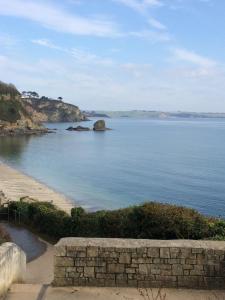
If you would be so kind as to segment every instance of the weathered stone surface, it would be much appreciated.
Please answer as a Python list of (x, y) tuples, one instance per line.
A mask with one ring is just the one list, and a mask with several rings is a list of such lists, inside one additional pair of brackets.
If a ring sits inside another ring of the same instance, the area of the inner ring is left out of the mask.
[(121, 253), (119, 257), (119, 263), (126, 264), (130, 264), (131, 260), (131, 256), (130, 253)]
[(211, 288), (215, 288), (220, 289), (225, 288), (225, 242), (195, 241), (162, 241), (140, 240), (106, 239), (94, 239), (75, 238), (71, 239), (63, 239), (56, 245), (55, 254), (55, 277), (54, 284), (60, 286), (70, 285), (85, 286), (99, 286), (150, 287), (169, 287), (200, 288), (204, 289)]
[(109, 264), (108, 267), (108, 272), (111, 273), (123, 273), (125, 269), (123, 264)]

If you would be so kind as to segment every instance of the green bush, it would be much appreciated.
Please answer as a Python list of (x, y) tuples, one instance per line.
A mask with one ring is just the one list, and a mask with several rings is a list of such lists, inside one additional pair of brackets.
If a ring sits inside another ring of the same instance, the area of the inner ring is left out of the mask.
[(163, 239), (212, 239), (225, 240), (225, 221), (223, 220), (208, 218), (204, 216), (192, 209), (166, 204), (151, 202), (141, 205), (117, 210), (109, 211), (87, 212), (82, 207), (73, 208), (70, 215), (61, 210), (57, 209), (54, 205), (48, 202), (36, 202), (28, 203), (22, 200), (18, 202), (11, 202), (9, 206), (11, 217), (17, 215), (21, 222), (30, 226), (41, 233), (56, 239), (67, 236), (126, 238)]

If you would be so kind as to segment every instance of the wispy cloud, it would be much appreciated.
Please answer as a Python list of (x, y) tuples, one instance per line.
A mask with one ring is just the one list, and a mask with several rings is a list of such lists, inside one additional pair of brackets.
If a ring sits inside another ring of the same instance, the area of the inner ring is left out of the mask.
[(46, 47), (52, 49), (61, 50), (59, 51), (64, 51), (65, 49), (61, 47), (54, 44), (54, 43), (47, 39), (36, 39), (32, 40), (33, 45), (34, 44), (38, 44), (37, 45)]
[(148, 19), (148, 23), (153, 27), (156, 29), (161, 30), (167, 30), (167, 27), (159, 21), (152, 17)]
[(30, 20), (39, 23), (43, 26), (50, 29), (60, 32), (68, 33), (78, 35), (90, 35), (102, 37), (109, 37), (116, 36), (118, 33), (117, 25), (113, 22), (91, 17), (82, 17), (71, 13), (55, 5), (54, 6), (48, 2), (29, 0), (0, 0), (0, 15), (14, 16)]
[(149, 41), (153, 43), (162, 42), (168, 42), (172, 40), (172, 39), (171, 35), (167, 32), (156, 31), (150, 30), (143, 30), (141, 31), (130, 32), (129, 34), (130, 36), (144, 39)]
[(90, 65), (92, 64), (109, 66), (114, 64), (113, 63), (112, 59), (104, 57), (99, 56), (91, 52), (76, 48), (68, 48), (57, 45), (51, 41), (47, 39), (35, 39), (37, 40), (32, 40), (31, 42), (40, 46), (63, 52), (71, 56), (78, 63), (84, 65)]
[(203, 67), (209, 68), (214, 67), (218, 64), (217, 63), (216, 61), (206, 57), (198, 54), (192, 51), (182, 48), (174, 48), (173, 51), (174, 58), (180, 61), (182, 61), (193, 64), (198, 66)]
[(161, 1), (159, 0), (114, 0), (112, 1), (120, 3), (140, 13), (146, 13), (150, 7), (157, 6), (161, 6), (163, 5)]

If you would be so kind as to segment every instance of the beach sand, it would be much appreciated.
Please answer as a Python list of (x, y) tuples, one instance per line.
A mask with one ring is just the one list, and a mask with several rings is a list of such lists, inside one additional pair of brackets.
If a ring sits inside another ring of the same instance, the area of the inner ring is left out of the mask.
[(26, 175), (19, 171), (14, 169), (11, 167), (1, 162), (0, 163), (0, 191), (4, 192), (4, 193), (8, 199), (14, 201), (18, 201), (22, 197), (28, 196), (35, 199), (39, 201), (46, 201), (51, 202), (59, 208), (69, 213), (70, 213), (71, 208), (75, 206), (68, 198), (34, 179), (30, 176)]

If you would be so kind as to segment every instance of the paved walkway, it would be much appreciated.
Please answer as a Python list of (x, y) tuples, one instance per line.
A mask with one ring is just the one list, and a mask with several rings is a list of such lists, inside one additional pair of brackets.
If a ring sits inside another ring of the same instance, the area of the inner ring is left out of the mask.
[(12, 168), (7, 165), (0, 162), (0, 191), (3, 191), (7, 198), (14, 201), (18, 201), (22, 197), (28, 196), (35, 199), (39, 201), (44, 201), (53, 202), (57, 206), (63, 210), (69, 212), (73, 206), (69, 200), (65, 196), (61, 194), (56, 192), (45, 185), (37, 181), (31, 177), (24, 174)]
[(47, 285), (34, 285), (13, 285), (11, 291), (8, 296), (6, 300), (95, 300), (93, 299), (100, 300), (225, 300), (225, 291), (196, 291), (192, 290), (172, 289), (164, 289), (160, 290), (156, 289), (147, 289), (149, 290), (140, 289), (140, 290), (132, 288), (88, 288), (84, 287), (74, 288), (53, 288)]
[[(29, 257), (32, 257), (33, 247), (33, 242), (39, 250), (27, 265), (26, 282), (25, 284), (13, 284), (7, 296), (6, 300), (95, 300), (93, 299), (100, 300), (225, 300), (225, 291), (205, 291), (193, 290), (171, 289), (148, 289), (126, 288), (102, 288), (78, 287), (58, 288), (54, 288), (50, 285), (53, 279), (53, 246), (41, 240), (25, 229), (21, 230), (10, 225), (8, 225), (10, 228), (13, 241), (18, 240), (22, 241), (26, 235), (27, 245), (23, 246)], [(45, 246), (43, 251), (43, 242)]]

